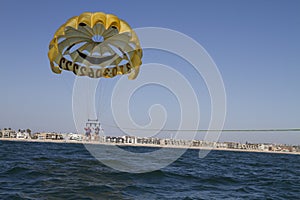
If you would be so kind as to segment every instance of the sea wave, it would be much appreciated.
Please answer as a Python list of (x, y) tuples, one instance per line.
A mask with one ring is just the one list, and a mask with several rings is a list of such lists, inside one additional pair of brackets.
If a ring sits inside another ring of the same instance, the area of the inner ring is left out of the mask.
[[(291, 155), (238, 152), (212, 151), (204, 158), (199, 158), (197, 150), (189, 150), (175, 162), (165, 168), (147, 173), (134, 174), (117, 171), (108, 167), (90, 155), (83, 145), (78, 144), (30, 143), (1, 141), (0, 146), (0, 199), (130, 199), (246, 199), (297, 199), (300, 195), (300, 157)], [(148, 152), (154, 150), (142, 147), (121, 147), (125, 150), (139, 152)], [(121, 160), (115, 160), (113, 156), (102, 157), (107, 162), (112, 162), (119, 165), (127, 165)], [(164, 159), (162, 158), (150, 158), (154, 159)]]

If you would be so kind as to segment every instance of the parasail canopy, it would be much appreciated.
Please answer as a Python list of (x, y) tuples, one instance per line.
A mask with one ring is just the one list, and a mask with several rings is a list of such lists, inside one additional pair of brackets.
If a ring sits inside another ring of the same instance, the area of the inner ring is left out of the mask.
[(48, 55), (50, 62), (51, 68), (53, 72), (59, 74), (64, 70), (71, 71), (78, 76), (87, 76), (93, 78), (112, 78), (118, 75), (122, 75), (129, 74), (129, 79), (135, 79), (139, 72), (139, 68), (141, 64), (142, 52), (138, 38), (136, 34), (126, 22), (111, 14), (107, 14), (100, 12), (92, 13), (88, 12), (71, 18), (57, 30), (49, 45), (49, 50)]

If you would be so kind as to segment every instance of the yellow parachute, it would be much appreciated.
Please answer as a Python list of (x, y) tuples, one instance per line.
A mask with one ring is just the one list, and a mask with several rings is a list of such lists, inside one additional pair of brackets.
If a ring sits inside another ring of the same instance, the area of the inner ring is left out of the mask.
[(129, 74), (129, 79), (135, 79), (139, 72), (139, 68), (141, 64), (142, 52), (138, 38), (136, 34), (126, 22), (111, 14), (107, 14), (100, 12), (94, 13), (83, 13), (70, 19), (57, 30), (49, 45), (49, 50), (48, 55), (50, 62), (51, 68), (54, 73), (60, 74), (64, 70), (72, 71), (75, 75), (82, 76), (88, 76), (92, 78), (98, 78), (102, 77), (107, 78), (111, 78), (117, 75)]

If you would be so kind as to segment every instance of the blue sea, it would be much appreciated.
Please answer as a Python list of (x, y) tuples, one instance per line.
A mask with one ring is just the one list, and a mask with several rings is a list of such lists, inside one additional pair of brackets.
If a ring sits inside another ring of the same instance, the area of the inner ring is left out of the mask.
[[(199, 150), (188, 150), (176, 161), (166, 167), (150, 172), (137, 174), (117, 171), (103, 164), (96, 159), (86, 150), (85, 146), (80, 144), (50, 143), (35, 143), (0, 141), (0, 199), (72, 199), (172, 199), (300, 199), (300, 156), (280, 154), (220, 151), (212, 151), (204, 158), (199, 158)], [(144, 152), (153, 151), (153, 148), (135, 147), (123, 147), (124, 150), (133, 152), (137, 151)], [(104, 148), (112, 148), (108, 146)]]

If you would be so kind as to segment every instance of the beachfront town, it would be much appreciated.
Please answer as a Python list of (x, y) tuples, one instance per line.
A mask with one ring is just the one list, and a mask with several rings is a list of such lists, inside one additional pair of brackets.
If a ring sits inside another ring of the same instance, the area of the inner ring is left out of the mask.
[(283, 153), (293, 153), (300, 154), (300, 145), (275, 144), (265, 143), (253, 143), (245, 142), (247, 143), (231, 142), (211, 142), (199, 140), (186, 140), (172, 139), (150, 138), (131, 136), (106, 136), (98, 134), (82, 134), (70, 133), (64, 134), (52, 132), (53, 133), (44, 132), (32, 133), (30, 129), (22, 130), (20, 129), (16, 131), (10, 128), (0, 129), (0, 140), (18, 141), (41, 142), (55, 142), (78, 143), (111, 144), (119, 145), (138, 146), (161, 147), (170, 147), (177, 148), (175, 147), (187, 148), (204, 149), (225, 150), (248, 151), (266, 152)]

